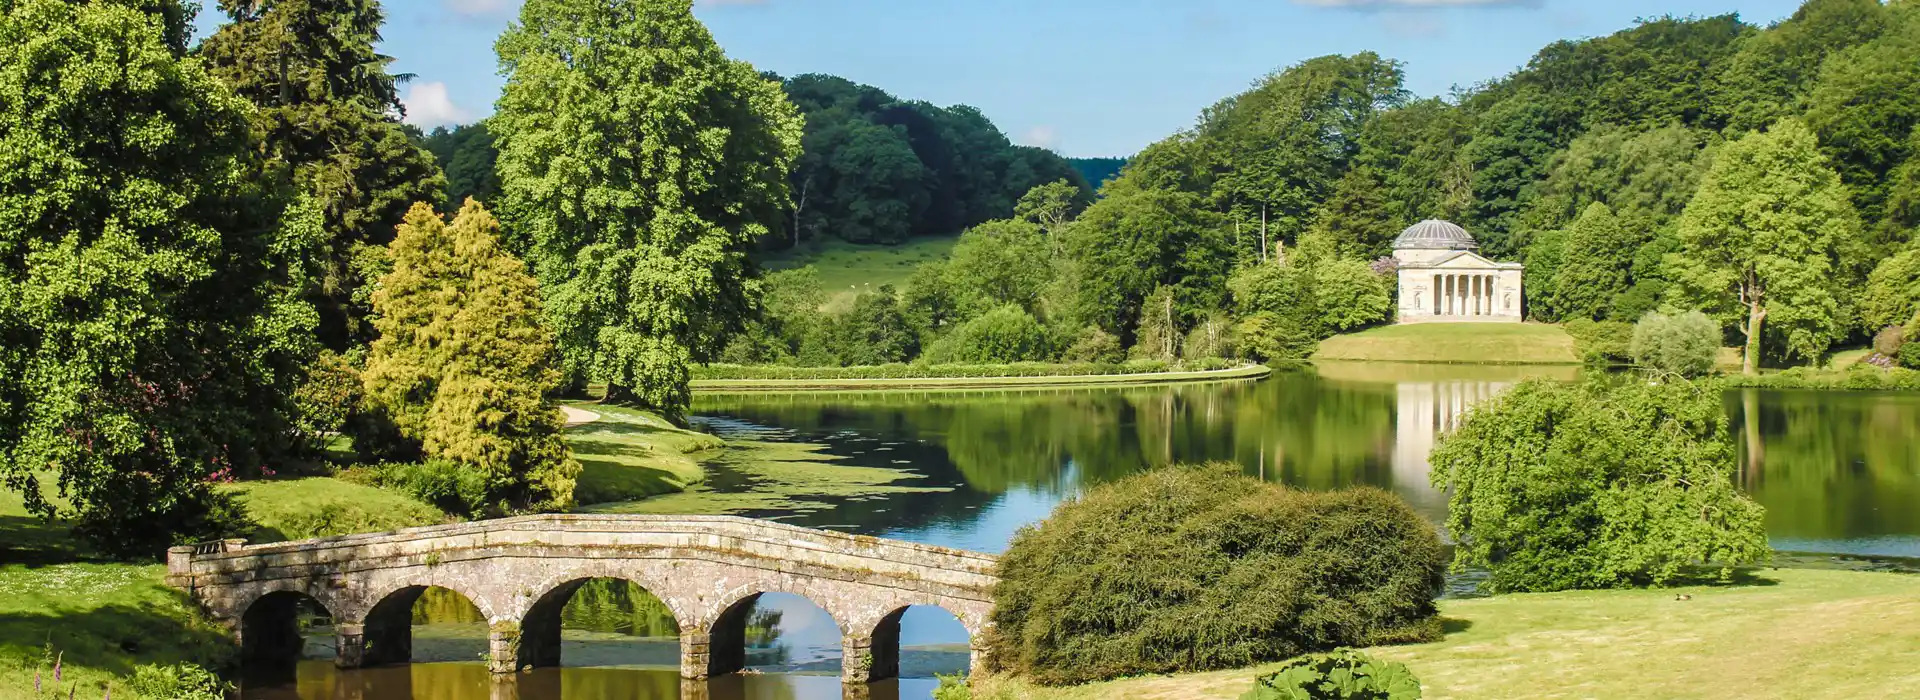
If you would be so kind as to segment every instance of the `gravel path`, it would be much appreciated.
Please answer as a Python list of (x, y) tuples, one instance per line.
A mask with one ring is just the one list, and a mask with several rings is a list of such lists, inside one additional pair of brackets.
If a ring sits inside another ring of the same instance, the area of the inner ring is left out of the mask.
[(566, 425), (570, 426), (590, 423), (599, 420), (601, 416), (596, 413), (571, 406), (562, 405), (561, 409), (563, 412)]

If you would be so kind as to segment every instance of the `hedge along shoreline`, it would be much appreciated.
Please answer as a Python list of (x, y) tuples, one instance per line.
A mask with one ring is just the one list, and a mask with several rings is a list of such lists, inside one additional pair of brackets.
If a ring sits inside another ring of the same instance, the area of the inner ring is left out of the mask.
[(1067, 365), (1032, 363), (1009, 365), (889, 365), (837, 368), (795, 368), (772, 366), (713, 365), (696, 371), (691, 389), (707, 393), (904, 389), (976, 389), (1196, 383), (1261, 379), (1273, 371), (1264, 365), (1252, 365), (1182, 369), (1166, 363), (1090, 364)]
[(1756, 375), (1731, 374), (1725, 377), (1726, 386), (1737, 388), (1830, 390), (1857, 391), (1920, 391), (1920, 371), (1901, 368), (1884, 369), (1863, 363), (1844, 370), (1823, 370), (1800, 367)]

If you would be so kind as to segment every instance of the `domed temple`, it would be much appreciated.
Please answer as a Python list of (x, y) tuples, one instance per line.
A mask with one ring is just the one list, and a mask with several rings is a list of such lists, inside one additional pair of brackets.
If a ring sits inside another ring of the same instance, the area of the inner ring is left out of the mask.
[(1402, 323), (1446, 321), (1494, 321), (1517, 322), (1522, 320), (1522, 264), (1495, 262), (1476, 253), (1477, 242), (1464, 228), (1446, 221), (1426, 220), (1407, 228), (1393, 241), (1394, 256), (1398, 263), (1398, 321)]

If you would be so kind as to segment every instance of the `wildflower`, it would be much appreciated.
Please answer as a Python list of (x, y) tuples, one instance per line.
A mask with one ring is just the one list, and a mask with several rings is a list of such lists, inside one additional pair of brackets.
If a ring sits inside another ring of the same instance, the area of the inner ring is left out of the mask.
[(57, 657), (53, 668), (53, 677), (56, 684), (62, 680), (62, 660), (64, 652), (61, 652)]

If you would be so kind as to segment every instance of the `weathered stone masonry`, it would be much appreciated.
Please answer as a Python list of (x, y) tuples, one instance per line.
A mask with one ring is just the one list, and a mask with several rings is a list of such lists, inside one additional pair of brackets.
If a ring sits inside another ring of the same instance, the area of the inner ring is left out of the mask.
[(955, 615), (971, 634), (974, 667), (983, 665), (983, 636), (990, 624), (995, 558), (990, 555), (735, 517), (686, 516), (544, 515), (254, 546), (235, 540), (170, 549), (168, 583), (187, 591), (215, 617), (233, 626), (246, 654), (289, 654), (301, 645), (293, 613), (300, 595), (312, 597), (334, 617), (338, 646), (337, 664), (345, 668), (409, 661), (412, 605), (429, 586), (450, 589), (470, 599), (490, 622), (490, 665), (496, 673), (560, 664), (560, 611), (580, 584), (595, 578), (628, 579), (657, 596), (673, 612), (681, 632), (681, 676), (695, 680), (741, 670), (745, 660), (744, 627), (752, 603), (761, 593), (780, 592), (804, 596), (830, 614), (843, 632), (843, 681), (861, 683), (897, 676), (900, 615), (908, 605), (936, 605)]

